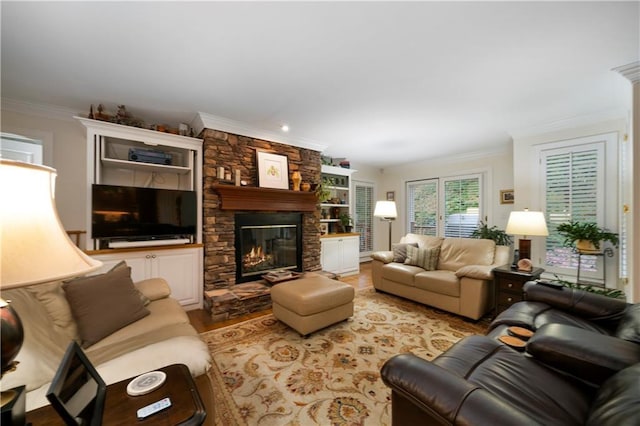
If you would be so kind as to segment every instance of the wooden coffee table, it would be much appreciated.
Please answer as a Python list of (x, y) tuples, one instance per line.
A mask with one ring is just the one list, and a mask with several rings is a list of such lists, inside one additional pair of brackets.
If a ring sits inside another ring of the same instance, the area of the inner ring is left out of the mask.
[[(131, 397), (127, 394), (126, 388), (131, 379), (124, 380), (107, 386), (102, 425), (109, 425), (201, 425), (207, 414), (196, 386), (187, 367), (183, 364), (174, 364), (158, 370), (165, 372), (167, 376), (165, 383), (160, 387), (149, 394)], [(26, 413), (27, 424), (38, 425), (65, 425), (52, 406), (48, 405)], [(158, 401), (166, 397), (170, 397), (172, 405), (168, 409), (152, 415), (141, 421), (137, 419), (136, 413), (138, 409)]]

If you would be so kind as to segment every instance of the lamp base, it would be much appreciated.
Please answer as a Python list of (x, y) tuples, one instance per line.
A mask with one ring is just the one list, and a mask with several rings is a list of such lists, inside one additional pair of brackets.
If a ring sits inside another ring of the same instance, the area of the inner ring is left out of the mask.
[(531, 240), (529, 239), (520, 239), (519, 242), (519, 259), (531, 259)]
[(4, 426), (6, 425), (11, 426), (24, 426), (26, 421), (25, 412), (26, 395), (25, 386), (20, 386), (6, 391), (2, 391), (1, 396), (1, 412), (0, 423)]

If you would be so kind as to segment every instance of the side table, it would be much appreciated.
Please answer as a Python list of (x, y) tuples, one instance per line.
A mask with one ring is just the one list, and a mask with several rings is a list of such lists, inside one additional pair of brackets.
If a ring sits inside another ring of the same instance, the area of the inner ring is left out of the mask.
[[(173, 364), (158, 370), (165, 372), (167, 376), (165, 383), (157, 389), (147, 394), (133, 397), (128, 395), (126, 391), (127, 385), (133, 378), (112, 384), (107, 387), (105, 404), (102, 425), (145, 425), (149, 424), (162, 426), (179, 425), (201, 425), (205, 419), (207, 414), (196, 386), (186, 365), (182, 364)], [(52, 406), (48, 405), (26, 413), (27, 424), (38, 425), (65, 425)], [(150, 416), (142, 421), (138, 420), (136, 414), (138, 409), (158, 401), (166, 397), (170, 397), (172, 405), (168, 409)]]
[(535, 267), (529, 272), (511, 269), (511, 265), (505, 265), (493, 269), (494, 279), (494, 317), (514, 303), (523, 300), (523, 296), (522, 292), (524, 284), (529, 281), (539, 279), (544, 269)]

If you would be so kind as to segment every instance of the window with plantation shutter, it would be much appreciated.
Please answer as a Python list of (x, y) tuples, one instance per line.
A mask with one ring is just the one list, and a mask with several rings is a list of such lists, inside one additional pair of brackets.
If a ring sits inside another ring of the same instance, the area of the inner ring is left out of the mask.
[[(593, 222), (604, 226), (605, 198), (604, 184), (605, 174), (604, 153), (605, 147), (603, 142), (544, 150), (541, 154), (541, 161), (543, 169), (544, 183), (545, 214), (548, 224), (549, 235), (546, 240), (546, 263), (548, 267), (568, 270), (577, 268), (577, 255), (569, 248), (563, 246), (563, 238), (556, 231), (559, 224), (571, 221), (588, 222)], [(580, 271), (597, 271), (597, 259), (593, 256), (583, 257)]]
[(354, 218), (355, 232), (359, 233), (359, 250), (361, 255), (366, 255), (373, 251), (373, 222), (374, 200), (374, 187), (372, 183), (354, 181), (355, 195), (355, 205)]

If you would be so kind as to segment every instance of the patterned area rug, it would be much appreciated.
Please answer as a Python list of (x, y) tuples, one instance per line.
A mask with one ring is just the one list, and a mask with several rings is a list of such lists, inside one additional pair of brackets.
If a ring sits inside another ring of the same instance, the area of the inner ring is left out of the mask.
[(215, 360), (211, 373), (214, 389), (216, 425), (390, 425), (390, 390), (381, 382), (380, 369), (386, 360), (399, 353), (411, 352), (430, 361), (466, 335), (484, 334), (487, 323), (476, 323), (399, 298), (367, 289), (356, 293), (354, 317), (314, 333), (306, 339), (276, 319), (270, 314), (231, 326), (201, 334)]

